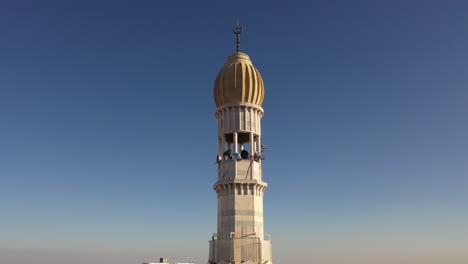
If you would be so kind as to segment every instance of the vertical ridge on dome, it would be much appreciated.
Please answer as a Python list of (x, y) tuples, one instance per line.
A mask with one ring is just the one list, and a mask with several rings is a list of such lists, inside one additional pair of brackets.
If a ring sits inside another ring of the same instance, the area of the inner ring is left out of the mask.
[[(247, 69), (246, 75), (248, 75), (248, 76), (249, 81), (252, 77), (256, 77), (252, 75), (252, 66), (250, 65), (246, 65), (246, 69)], [(250, 80), (246, 85), (248, 87), (246, 87), (250, 92), (253, 88), (253, 84)], [(252, 101), (252, 93), (248, 93), (245, 100), (249, 102)]]
[(246, 89), (248, 85), (247, 78), (248, 80), (248, 75), (246, 78), (246, 70), (247, 66), (245, 64), (241, 64), (243, 74), (242, 75), (242, 84), (241, 99), (242, 101), (246, 101), (247, 99), (245, 98), (247, 94)]
[(257, 69), (252, 69), (253, 71), (254, 72), (258, 74), (252, 74), (254, 79), (252, 82), (253, 87), (252, 92), (252, 101), (254, 104), (258, 104), (258, 96), (259, 88), (257, 87), (261, 86), (259, 84), (258, 72)]
[(233, 82), (233, 78), (228, 78), (228, 77), (230, 74), (231, 68), (227, 68), (229, 69), (227, 71), (223, 71), (224, 78), (223, 79), (223, 84), (221, 87), (225, 95), (223, 96), (222, 100), (222, 102), (224, 98), (229, 98), (231, 95), (231, 89), (225, 89), (225, 87), (230, 87)]
[[(217, 104), (220, 104), (224, 95), (224, 89), (219, 89), (217, 92), (215, 89), (215, 100)], [(221, 87), (223, 86), (224, 76), (224, 75), (221, 70), (217, 77), (215, 82), (215, 86)]]
[[(256, 104), (261, 104), (261, 103), (263, 96), (263, 91), (265, 90), (261, 89), (257, 89), (258, 95), (257, 93), (257, 97), (255, 101), (256, 101)], [(255, 69), (257, 73), (258, 79), (257, 84), (258, 86), (263, 85), (263, 81), (261, 76), (260, 75), (260, 74), (257, 69)]]
[(236, 64), (235, 70), (236, 68), (236, 76), (235, 80), (236, 84), (234, 91), (235, 93), (235, 97), (233, 98), (242, 98), (242, 90), (244, 85), (243, 78), (242, 64), (238, 62)]

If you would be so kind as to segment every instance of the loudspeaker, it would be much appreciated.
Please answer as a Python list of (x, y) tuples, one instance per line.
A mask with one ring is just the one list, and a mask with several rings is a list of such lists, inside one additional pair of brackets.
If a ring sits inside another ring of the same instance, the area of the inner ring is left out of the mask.
[(223, 154), (223, 156), (225, 156), (229, 158), (230, 159), (232, 159), (231, 150), (231, 149), (226, 150)]
[(248, 159), (249, 157), (249, 152), (246, 150), (242, 150), (240, 154), (241, 158), (244, 159)]

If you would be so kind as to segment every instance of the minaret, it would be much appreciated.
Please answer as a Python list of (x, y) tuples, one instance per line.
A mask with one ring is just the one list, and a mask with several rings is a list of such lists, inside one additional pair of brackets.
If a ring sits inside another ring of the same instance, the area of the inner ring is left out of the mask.
[(214, 96), (216, 107), (215, 116), (218, 122), (218, 142), (219, 146), (217, 158), (218, 172), (218, 179), (214, 186), (218, 198), (217, 231), (210, 242), (209, 263), (231, 263), (235, 264), (246, 263), (272, 263), (271, 243), (270, 236), (264, 234), (263, 203), (264, 192), (268, 184), (262, 180), (262, 152), (266, 146), (261, 144), (261, 119), (264, 112), (261, 106), (264, 98), (264, 84), (259, 71), (255, 68), (247, 54), (240, 52), (240, 35), (242, 28), (238, 24), (233, 30), (237, 37), (237, 51), (229, 56), (223, 67), (218, 74), (214, 86)]

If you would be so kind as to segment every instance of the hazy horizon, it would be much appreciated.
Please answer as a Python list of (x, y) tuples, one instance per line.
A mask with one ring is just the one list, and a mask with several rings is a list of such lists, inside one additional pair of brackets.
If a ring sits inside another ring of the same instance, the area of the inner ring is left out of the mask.
[(166, 256), (171, 261), (193, 261), (205, 264), (208, 257), (208, 241), (216, 231), (217, 199), (212, 187), (216, 180), (217, 128), (213, 90), (215, 77), (229, 55), (235, 51), (235, 36), (231, 31), (238, 18), (244, 29), (241, 39), (241, 50), (249, 55), (265, 81), (264, 116), (262, 120), (262, 143), (268, 146), (263, 164), (263, 178), (268, 184), (264, 199), (265, 233), (272, 235), (274, 263), (359, 264), (468, 264), (468, 102), (468, 1), (202, 1), (26, 1), (0, 1), (0, 230), (0, 263), (69, 264), (137, 264)]

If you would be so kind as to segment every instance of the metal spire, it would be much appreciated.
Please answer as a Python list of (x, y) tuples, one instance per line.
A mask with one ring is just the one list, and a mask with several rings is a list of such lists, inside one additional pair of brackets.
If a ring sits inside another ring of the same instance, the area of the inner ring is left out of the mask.
[(240, 26), (239, 21), (240, 20), (237, 20), (237, 24), (233, 29), (233, 33), (236, 34), (237, 38), (236, 43), (236, 51), (239, 52), (240, 52), (240, 35), (243, 31), (243, 28)]

